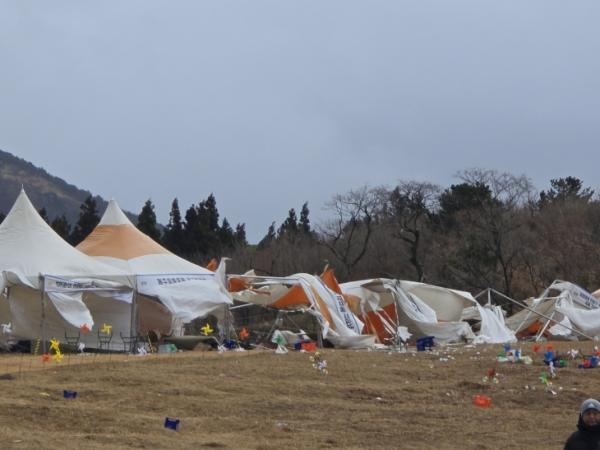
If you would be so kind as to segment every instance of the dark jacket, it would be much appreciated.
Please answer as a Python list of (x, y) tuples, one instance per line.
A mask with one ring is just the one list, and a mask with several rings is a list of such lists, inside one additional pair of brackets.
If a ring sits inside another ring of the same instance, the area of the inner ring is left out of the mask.
[(571, 435), (566, 442), (564, 450), (600, 450), (600, 425), (590, 427), (585, 424), (580, 416), (577, 426), (578, 430)]

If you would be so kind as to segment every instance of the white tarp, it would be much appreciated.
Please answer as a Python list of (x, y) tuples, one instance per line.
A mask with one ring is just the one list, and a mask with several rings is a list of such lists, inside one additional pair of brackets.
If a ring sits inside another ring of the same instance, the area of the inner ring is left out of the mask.
[(43, 276), (44, 287), (44, 291), (62, 317), (70, 324), (79, 328), (86, 327), (91, 330), (94, 324), (92, 316), (83, 299), (84, 293), (93, 293), (101, 297), (109, 298), (131, 304), (133, 293), (131, 289), (125, 290), (116, 283), (103, 280), (85, 279), (67, 279), (49, 275)]
[(569, 319), (569, 322), (582, 332), (592, 337), (600, 335), (600, 309), (584, 309), (575, 304), (574, 303), (571, 298), (561, 296), (556, 303), (555, 309)]
[[(516, 341), (514, 334), (505, 325), (501, 311), (496, 310), (490, 311), (480, 306), (470, 293), (411, 281), (384, 279), (371, 279), (340, 284), (343, 292), (360, 298), (364, 314), (370, 311), (380, 314), (380, 318), (387, 328), (393, 328), (394, 317), (390, 318), (381, 313), (382, 309), (394, 302), (399, 306), (396, 310), (398, 325), (407, 326), (410, 332), (417, 336), (434, 335), (438, 341), (454, 342), (462, 340), (475, 340), (475, 342), (500, 343)], [(479, 335), (475, 336), (468, 323), (460, 320), (465, 308), (473, 308), (482, 322)]]
[[(249, 284), (250, 288), (234, 293), (234, 299), (241, 301), (267, 307), (276, 303), (288, 293), (293, 287), (300, 286), (310, 305), (302, 304), (289, 305), (291, 308), (304, 310), (315, 317), (321, 326), (323, 337), (327, 339), (337, 347), (356, 348), (372, 348), (375, 344), (375, 337), (371, 335), (361, 335), (364, 325), (356, 315), (349, 308), (342, 296), (330, 289), (319, 277), (303, 273), (299, 273), (286, 277), (260, 277), (249, 275), (231, 276), (243, 279)], [(330, 316), (332, 324), (325, 318)]]
[[(138, 293), (157, 298), (171, 311), (174, 317), (186, 323), (198, 317), (205, 316), (223, 305), (223, 297), (228, 296), (220, 282), (215, 282), (214, 274), (171, 274), (167, 275), (141, 275), (137, 276), (138, 284)], [(200, 297), (203, 301), (197, 301)]]
[(569, 293), (572, 301), (581, 305), (588, 309), (595, 309), (600, 308), (600, 301), (587, 291), (579, 286), (573, 283), (564, 281), (557, 281), (552, 284), (550, 288)]
[[(353, 314), (340, 296), (332, 290), (327, 287), (319, 277), (303, 273), (297, 273), (291, 277), (299, 280), (312, 303), (315, 311), (319, 313), (318, 316), (323, 325), (323, 336), (339, 347), (357, 348), (374, 347), (374, 336), (366, 335), (361, 334), (364, 324)], [(320, 312), (320, 307), (318, 302), (314, 298), (314, 294), (318, 295), (321, 301), (326, 305), (334, 325), (334, 327), (327, 323)]]
[[(537, 321), (545, 323), (550, 319), (556, 323), (546, 329), (554, 337), (581, 336), (568, 328), (572, 328), (590, 337), (600, 335), (600, 301), (584, 289), (573, 283), (560, 280), (556, 280), (548, 287), (540, 297), (528, 302), (531, 310), (524, 309), (507, 319), (507, 323), (512, 329), (520, 331)], [(559, 291), (558, 296), (549, 297), (548, 294), (553, 291)]]
[(477, 308), (481, 318), (481, 323), (480, 330), (475, 342), (492, 343), (511, 343), (517, 341), (515, 334), (506, 326), (502, 309), (498, 306), (483, 307), (477, 304)]

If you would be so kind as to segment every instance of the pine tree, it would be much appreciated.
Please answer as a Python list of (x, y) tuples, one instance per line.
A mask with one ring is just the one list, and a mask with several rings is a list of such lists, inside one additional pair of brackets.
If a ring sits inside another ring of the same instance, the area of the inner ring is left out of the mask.
[(258, 244), (258, 248), (261, 249), (268, 247), (276, 238), (275, 226), (275, 222), (272, 222), (268, 229), (267, 233), (263, 238)]
[(170, 219), (165, 231), (163, 238), (164, 246), (177, 255), (182, 255), (185, 247), (184, 244), (184, 232), (177, 198), (175, 198), (172, 203), (170, 214)]
[(576, 177), (569, 176), (565, 178), (553, 179), (550, 180), (551, 188), (547, 191), (541, 191), (538, 204), (541, 208), (550, 204), (564, 202), (568, 200), (580, 200), (584, 202), (589, 202), (592, 198), (594, 194), (593, 190), (589, 188), (583, 188), (583, 181)]
[(157, 226), (156, 216), (154, 210), (154, 206), (150, 198), (145, 203), (138, 217), (137, 228), (144, 233), (157, 242), (160, 242), (161, 235), (160, 231)]
[(198, 230), (196, 238), (200, 253), (206, 258), (218, 257), (221, 249), (221, 240), (219, 222), (219, 215), (214, 195), (211, 193), (206, 200), (199, 203), (197, 208), (198, 222)]
[(71, 231), (71, 227), (65, 215), (64, 214), (59, 217), (57, 217), (53, 220), (51, 224), (51, 228), (60, 236), (68, 242)]
[(100, 218), (98, 214), (96, 201), (90, 194), (85, 200), (80, 207), (80, 212), (79, 219), (70, 237), (70, 241), (72, 245), (77, 245), (87, 237), (93, 230), (99, 222)]
[(204, 229), (207, 231), (215, 233), (219, 230), (219, 215), (216, 204), (216, 200), (213, 194), (211, 193), (206, 200), (199, 203), (198, 208), (198, 213), (199, 219)]
[(48, 224), (49, 224), (49, 219), (47, 213), (47, 211), (45, 207), (42, 207), (42, 208), (38, 210), (38, 212), (41, 218)]
[(284, 222), (283, 222), (278, 231), (277, 237), (280, 238), (284, 236), (295, 236), (298, 232), (298, 225), (296, 213), (294, 207), (288, 211), (288, 216)]
[(193, 204), (187, 210), (185, 216), (185, 222), (183, 228), (183, 234), (184, 252), (183, 254), (189, 258), (196, 254), (201, 250), (200, 247), (201, 232), (197, 209)]
[(299, 226), (300, 232), (307, 235), (311, 233), (311, 230), (309, 216), (308, 202), (305, 202), (302, 207), (300, 215), (299, 224)]
[(246, 236), (245, 223), (241, 223), (237, 224), (236, 229), (234, 233), (234, 237), (235, 245), (239, 247), (246, 247), (248, 244)]
[(218, 232), (221, 246), (221, 250), (233, 249), (235, 245), (235, 241), (234, 234), (233, 230), (229, 224), (228, 219), (224, 218), (221, 226)]

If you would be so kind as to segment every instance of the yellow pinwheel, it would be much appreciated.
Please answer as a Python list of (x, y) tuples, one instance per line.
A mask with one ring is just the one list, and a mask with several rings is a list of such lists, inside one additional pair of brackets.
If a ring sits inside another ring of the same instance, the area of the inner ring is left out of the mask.
[(210, 324), (207, 323), (204, 327), (201, 328), (201, 332), (202, 331), (204, 335), (208, 335), (212, 333), (214, 331), (211, 327)]
[(53, 357), (54, 361), (58, 363), (62, 361), (63, 358), (63, 354), (59, 351), (53, 355)]
[(102, 329), (101, 327), (101, 332), (108, 335), (112, 333), (112, 325), (111, 325), (104, 323)]
[(50, 350), (54, 350), (56, 352), (60, 352), (60, 348), (59, 347), (60, 343), (61, 342), (54, 338), (53, 337), (50, 341)]

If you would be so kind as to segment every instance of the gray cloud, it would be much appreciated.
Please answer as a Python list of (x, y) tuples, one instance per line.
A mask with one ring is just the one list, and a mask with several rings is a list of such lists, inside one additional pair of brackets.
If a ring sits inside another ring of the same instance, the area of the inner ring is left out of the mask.
[(124, 208), (138, 212), (148, 196), (156, 203), (159, 220), (166, 223), (172, 199), (178, 196), (182, 210), (214, 193), (221, 213), (233, 223), (245, 221), (251, 242), (259, 240), (272, 220), (283, 221), (288, 209), (309, 201), (314, 221), (323, 216), (322, 207), (330, 195), (363, 185), (393, 184), (399, 179), (420, 179), (448, 185), (457, 170), (477, 166), (530, 175), (539, 188), (546, 188), (550, 178), (574, 174), (596, 189), (595, 170), (598, 160), (600, 93), (600, 36), (596, 30), (600, 4), (590, 0), (568, 5), (558, 1), (502, 2), (454, 1), (297, 2), (263, 1), (214, 2), (142, 0), (122, 2), (40, 2), (0, 0), (0, 146), (75, 184), (107, 197), (115, 197)]

